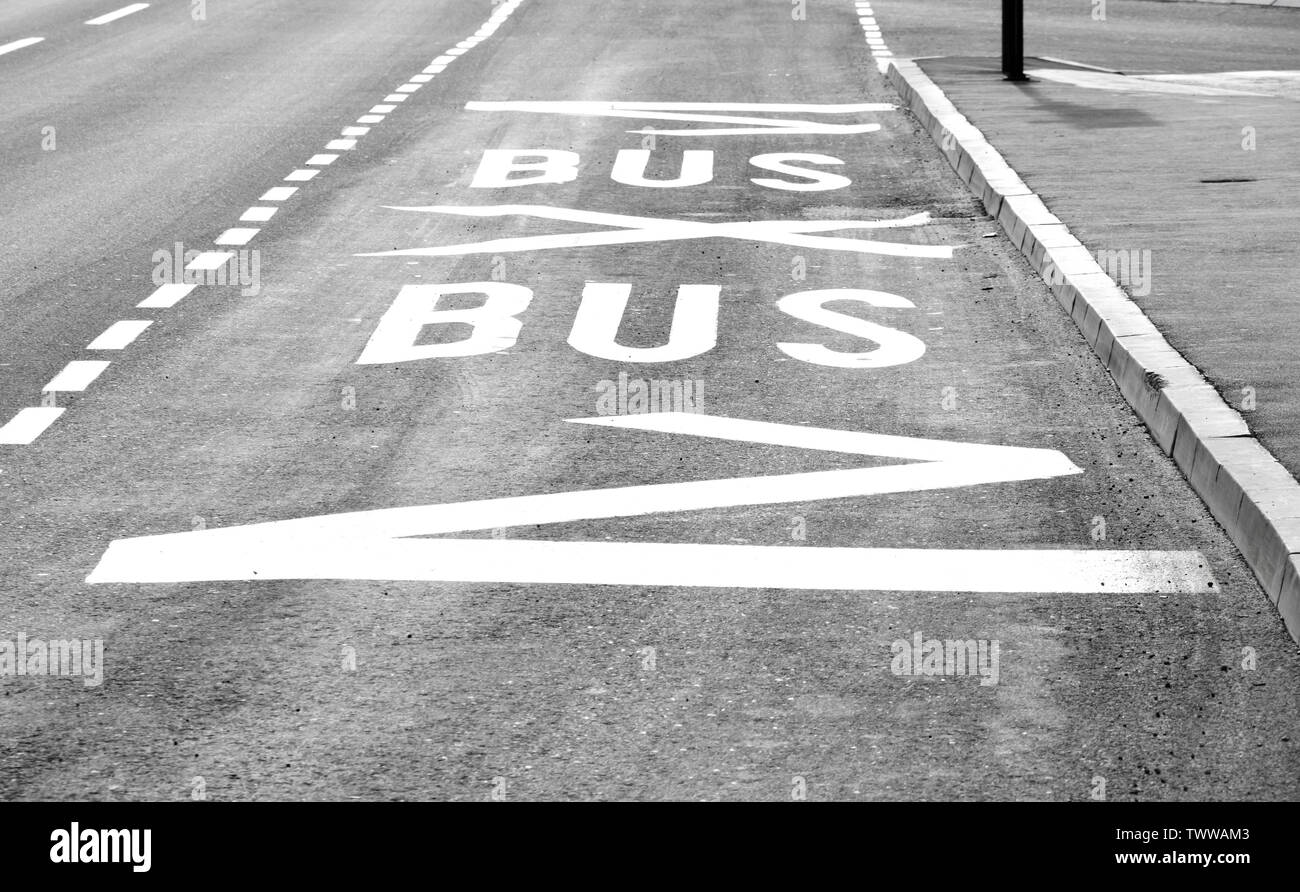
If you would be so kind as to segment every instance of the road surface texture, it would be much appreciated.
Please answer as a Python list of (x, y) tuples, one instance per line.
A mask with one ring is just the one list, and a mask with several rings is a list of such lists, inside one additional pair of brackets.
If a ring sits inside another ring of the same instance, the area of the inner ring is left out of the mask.
[[(1234, 548), (1128, 408), (1081, 335), (882, 80), (849, 2), (326, 2), (228, 0), (197, 16), (191, 2), (159, 2), (101, 25), (82, 24), (119, 7), (99, 2), (8, 3), (0, 14), (0, 44), (45, 37), (0, 56), (0, 317), (0, 424), (22, 416), (0, 453), (0, 660), (37, 640), (103, 641), (99, 678), (69, 677), (32, 662), (0, 681), (0, 797), (7, 799), (757, 799), (1291, 799), (1300, 794), (1300, 653)], [(189, 290), (175, 268), (210, 260), (230, 275)]]

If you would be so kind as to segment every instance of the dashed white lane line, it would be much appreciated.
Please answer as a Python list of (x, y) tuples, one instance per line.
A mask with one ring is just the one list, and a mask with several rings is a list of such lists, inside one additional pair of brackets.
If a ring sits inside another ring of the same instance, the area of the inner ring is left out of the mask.
[(866, 42), (876, 62), (878, 69), (883, 73), (888, 70), (889, 58), (893, 56), (882, 37), (880, 29), (875, 19), (870, 3), (865, 0), (858, 0), (855, 5)]
[(250, 228), (232, 228), (225, 231), (215, 240), (215, 244), (221, 246), (240, 246), (245, 245), (262, 230), (259, 228)]
[(84, 23), (87, 25), (103, 25), (132, 14), (143, 10), (149, 7), (150, 3), (135, 3), (114, 11), (89, 20)]
[(43, 392), (82, 392), (101, 375), (108, 367), (111, 362), (95, 360), (75, 360), (70, 362), (48, 383), (42, 388)]
[(30, 38), (26, 38), (0, 45), (0, 56), (41, 42), (46, 38), (40, 37), (34, 37)]
[(298, 191), (298, 187), (281, 187), (272, 187), (258, 199), (261, 201), (285, 201)]
[(137, 304), (137, 308), (163, 309), (172, 307), (195, 289), (197, 284), (172, 283), (159, 286), (149, 297)]
[(153, 322), (148, 320), (123, 320), (115, 323), (88, 345), (87, 350), (120, 350), (124, 349), (136, 340)]
[[(357, 119), (357, 125), (377, 124), (465, 52), (492, 35), (524, 0), (505, 0), (496, 4), (491, 17), (473, 36), (437, 57), (424, 70)], [(66, 410), (52, 406), (22, 408), (9, 422), (0, 428), (0, 445), (29, 445), (42, 435)], [(110, 363), (106, 361), (77, 360), (69, 363), (43, 390), (48, 393), (82, 391), (99, 377)], [(89, 350), (120, 350), (132, 343), (152, 322), (144, 320), (123, 320), (114, 324), (89, 345)], [(170, 308), (193, 292), (199, 283), (169, 283), (158, 286), (137, 308), (158, 309)], [(230, 251), (209, 251), (198, 254), (185, 267), (186, 271), (214, 271), (222, 269), (236, 254)], [(340, 156), (321, 153), (310, 158), (306, 164), (316, 166), (296, 169), (285, 177), (285, 182), (307, 182)], [(369, 134), (370, 126), (354, 126), (343, 129), (341, 138), (330, 141), (325, 148), (340, 151), (354, 149), (358, 137)], [(243, 245), (261, 230), (253, 227), (236, 227), (226, 230), (216, 241), (217, 246)], [(136, 3), (91, 20), (86, 24), (105, 24), (149, 7), (149, 3)], [(279, 208), (256, 205), (248, 208), (240, 218), (240, 222), (267, 222)], [(299, 191), (299, 186), (276, 186), (269, 189), (258, 199), (262, 202), (283, 202)], [(45, 40), (37, 36), (0, 45), (1, 55)]]
[(51, 407), (30, 407), (22, 409), (7, 423), (0, 428), (0, 445), (30, 445), (63, 414), (65, 408)]
[(270, 220), (276, 213), (279, 208), (273, 207), (254, 206), (246, 210), (240, 218), (240, 222), (265, 222)]

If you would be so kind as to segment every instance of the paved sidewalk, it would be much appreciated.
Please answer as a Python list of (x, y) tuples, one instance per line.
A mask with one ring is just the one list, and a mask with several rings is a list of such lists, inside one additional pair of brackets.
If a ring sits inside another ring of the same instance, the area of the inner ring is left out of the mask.
[(1110, 252), (1099, 258), (1176, 349), (1203, 372), (1230, 405), (1241, 410), (1264, 445), (1295, 475), (1300, 474), (1300, 300), (1298, 293), (1295, 213), (1300, 201), (1300, 82), (1285, 75), (1192, 77), (1177, 75), (1136, 78), (1089, 71), (1035, 59), (1025, 61), (1035, 79), (1023, 85), (1003, 81), (996, 57), (953, 57), (922, 60), (918, 63), (1073, 233), (1093, 252)]

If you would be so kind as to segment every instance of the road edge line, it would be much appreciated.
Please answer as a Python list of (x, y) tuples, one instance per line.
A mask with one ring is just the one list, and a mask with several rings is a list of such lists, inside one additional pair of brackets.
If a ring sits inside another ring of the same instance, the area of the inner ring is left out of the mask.
[(1252, 434), (1246, 421), (1195, 368), (1167, 342), (1147, 316), (1099, 265), (1090, 252), (1046, 206), (978, 130), (914, 61), (891, 59), (885, 76), (958, 174), (1042, 278), (1107, 369), (1119, 391), (1227, 533), (1280, 615), (1291, 637), (1300, 643), (1300, 484)]

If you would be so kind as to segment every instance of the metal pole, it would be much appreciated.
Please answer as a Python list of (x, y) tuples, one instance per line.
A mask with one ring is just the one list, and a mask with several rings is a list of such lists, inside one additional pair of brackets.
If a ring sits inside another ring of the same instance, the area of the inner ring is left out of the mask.
[(1002, 70), (1007, 80), (1018, 81), (1026, 80), (1023, 67), (1023, 0), (1003, 0), (1002, 18), (1003, 38), (1002, 54), (1003, 58)]

